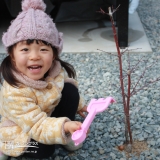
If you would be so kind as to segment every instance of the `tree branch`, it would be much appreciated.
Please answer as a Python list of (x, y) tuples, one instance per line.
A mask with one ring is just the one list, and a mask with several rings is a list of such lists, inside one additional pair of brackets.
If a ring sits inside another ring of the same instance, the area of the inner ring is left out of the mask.
[(136, 88), (140, 81), (144, 76), (144, 75), (148, 68), (150, 68), (156, 63), (154, 62), (150, 65), (145, 67), (145, 68), (138, 80), (133, 89), (131, 93), (132, 96), (134, 92), (135, 92)]
[(109, 52), (107, 52), (103, 50), (97, 49), (98, 50), (109, 54), (114, 56), (118, 57), (118, 56)]
[(138, 92), (146, 87), (147, 87), (151, 84), (156, 83), (154, 82), (160, 81), (160, 77), (156, 78), (156, 80), (148, 82), (145, 82), (148, 84), (146, 84), (140, 88), (136, 90), (134, 90), (134, 91), (131, 96), (132, 96), (136, 94), (138, 93), (136, 92)]

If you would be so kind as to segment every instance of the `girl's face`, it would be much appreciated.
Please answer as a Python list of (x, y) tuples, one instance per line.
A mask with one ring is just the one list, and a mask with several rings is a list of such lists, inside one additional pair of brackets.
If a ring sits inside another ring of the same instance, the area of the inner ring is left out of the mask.
[(39, 80), (43, 78), (45, 73), (51, 68), (52, 63), (54, 59), (54, 55), (53, 51), (51, 47), (46, 45), (41, 42), (40, 41), (38, 45), (36, 42), (36, 41), (28, 45), (25, 40), (21, 42), (17, 43), (13, 50), (13, 60), (15, 64), (18, 71), (22, 73), (28, 77), (34, 80)]

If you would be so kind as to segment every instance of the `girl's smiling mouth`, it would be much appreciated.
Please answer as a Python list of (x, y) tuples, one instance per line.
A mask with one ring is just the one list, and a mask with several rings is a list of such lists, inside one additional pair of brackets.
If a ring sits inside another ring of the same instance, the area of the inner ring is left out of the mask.
[(42, 68), (42, 66), (38, 65), (34, 65), (32, 66), (26, 67), (31, 70), (38, 69)]
[(34, 65), (26, 67), (28, 68), (30, 72), (35, 74), (36, 73), (40, 73), (41, 71), (42, 66), (40, 65)]

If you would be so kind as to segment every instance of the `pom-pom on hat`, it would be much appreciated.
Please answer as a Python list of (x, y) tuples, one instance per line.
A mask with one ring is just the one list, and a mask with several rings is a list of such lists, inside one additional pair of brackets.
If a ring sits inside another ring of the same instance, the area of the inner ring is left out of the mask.
[(11, 24), (6, 33), (4, 33), (2, 37), (2, 41), (5, 47), (7, 48), (12, 45), (18, 42), (29, 39), (43, 40), (49, 43), (58, 50), (58, 53), (61, 53), (63, 45), (62, 35), (64, 34), (60, 33), (59, 33), (55, 25), (50, 17), (44, 12), (46, 8), (46, 6), (43, 0), (23, 0), (22, 3), (22, 10), (16, 18)]

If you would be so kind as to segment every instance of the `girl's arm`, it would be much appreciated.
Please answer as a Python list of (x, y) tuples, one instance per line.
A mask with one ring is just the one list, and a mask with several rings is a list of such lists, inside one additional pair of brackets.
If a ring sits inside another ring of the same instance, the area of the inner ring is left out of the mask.
[(27, 133), (29, 137), (41, 143), (46, 144), (66, 144), (67, 142), (67, 136), (66, 139), (63, 130), (64, 132), (64, 126), (65, 122), (70, 121), (67, 117), (57, 118), (52, 117), (47, 117), (47, 114), (41, 110), (41, 108), (37, 105), (36, 104), (36, 98), (30, 88), (18, 89), (14, 88), (14, 90), (12, 87), (12, 91), (9, 89), (5, 91), (3, 98), (3, 106), (1, 106), (1, 111), (3, 115), (13, 122), (18, 125), (21, 129), (17, 130), (17, 136), (21, 132)]

